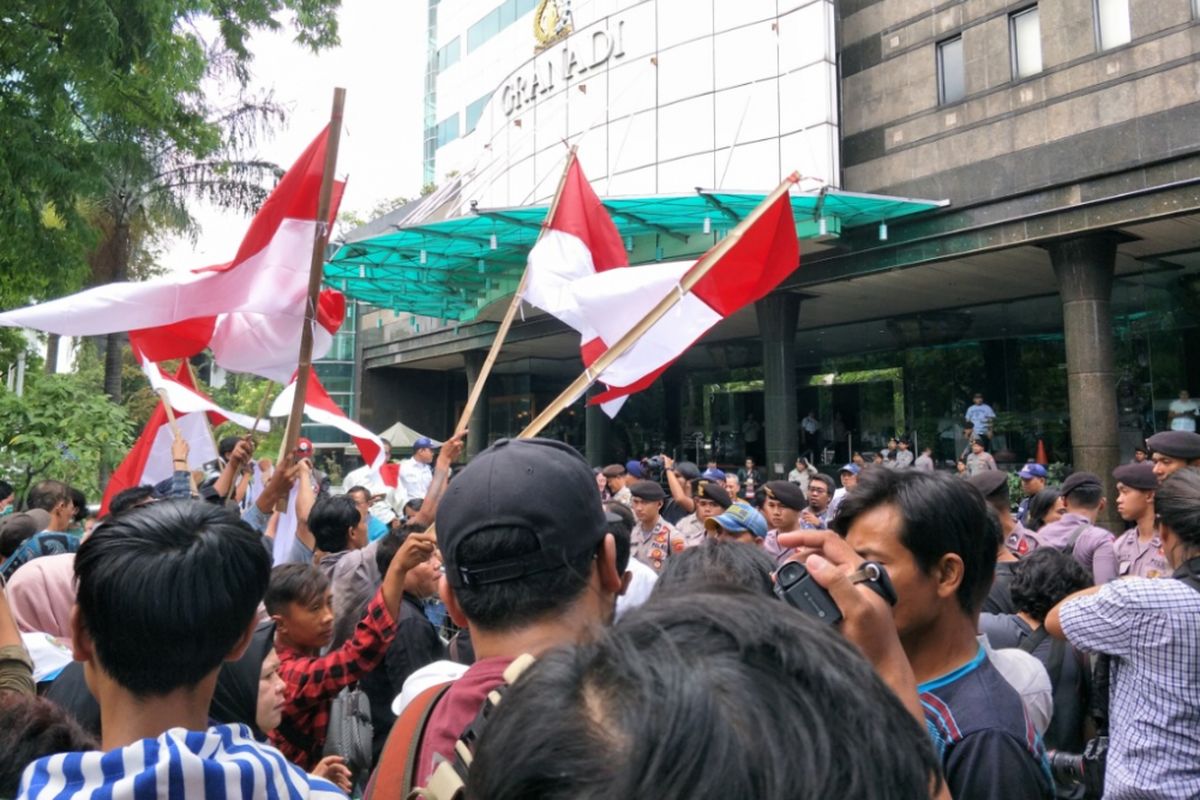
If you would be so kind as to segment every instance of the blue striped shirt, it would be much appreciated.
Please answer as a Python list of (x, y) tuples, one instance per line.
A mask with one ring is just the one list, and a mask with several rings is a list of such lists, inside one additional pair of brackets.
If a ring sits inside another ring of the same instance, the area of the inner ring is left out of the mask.
[(175, 728), (154, 739), (145, 739), (109, 752), (75, 752), (52, 755), (33, 762), (24, 771), (18, 796), (22, 800), (59, 800), (85, 798), (112, 800), (200, 800), (262, 799), (267, 800), (343, 800), (345, 795), (329, 782), (306, 774), (302, 769), (288, 762), (276, 748), (256, 741), (245, 725), (219, 725), (202, 732)]

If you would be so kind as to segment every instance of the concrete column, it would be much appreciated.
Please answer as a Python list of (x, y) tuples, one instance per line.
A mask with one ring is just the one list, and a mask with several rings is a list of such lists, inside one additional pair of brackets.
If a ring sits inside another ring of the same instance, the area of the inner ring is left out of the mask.
[[(489, 424), (488, 387), (485, 385), (478, 402), (473, 410), (468, 423), (469, 431), (466, 448), (466, 457), (470, 459), (486, 448), (489, 436)], [(467, 396), (469, 397), (482, 370), (483, 364), (486, 359), (486, 353), (479, 351), (464, 352), (465, 367), (467, 382)]]
[[(757, 302), (756, 309), (763, 350), (764, 392), (764, 439), (766, 458), (764, 469), (770, 479), (785, 478), (798, 453), (798, 425), (797, 386), (795, 366), (795, 337), (801, 300), (798, 295), (789, 293), (774, 293)], [(782, 471), (776, 470), (776, 465), (782, 466)]]
[[(610, 439), (612, 423), (600, 406), (587, 405), (585, 415), (585, 457), (592, 466), (605, 466), (610, 456)], [(601, 387), (594, 386), (588, 390), (588, 398), (600, 393)]]
[(1109, 499), (1105, 519), (1115, 520), (1115, 487), (1110, 473), (1119, 463), (1119, 448), (1111, 318), (1111, 297), (1118, 240), (1114, 234), (1102, 233), (1053, 243), (1046, 247), (1050, 254), (1062, 301), (1073, 462), (1074, 469), (1093, 472), (1104, 479)]

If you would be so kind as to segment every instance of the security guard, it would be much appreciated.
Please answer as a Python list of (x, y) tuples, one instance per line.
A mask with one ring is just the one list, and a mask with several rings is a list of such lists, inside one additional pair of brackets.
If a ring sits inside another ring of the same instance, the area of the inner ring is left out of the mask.
[(634, 556), (657, 572), (661, 572), (666, 559), (671, 555), (682, 551), (685, 547), (684, 539), (677, 529), (661, 517), (661, 509), (667, 494), (656, 481), (640, 480), (629, 486), (632, 510), (638, 522), (631, 534), (631, 548)]
[(703, 543), (706, 537), (705, 521), (720, 514), (730, 506), (732, 501), (724, 487), (718, 483), (700, 478), (691, 481), (692, 497), (695, 504), (695, 511), (678, 521), (675, 526), (684, 539), (685, 547), (692, 547)]
[(776, 480), (764, 484), (765, 496), (763, 510), (771, 527), (767, 533), (763, 543), (764, 550), (778, 563), (786, 561), (794, 553), (794, 548), (781, 548), (778, 542), (779, 533), (791, 533), (801, 530), (800, 513), (808, 506), (805, 494), (799, 486), (788, 481)]
[(1200, 466), (1200, 434), (1192, 432), (1171, 430), (1159, 432), (1147, 439), (1147, 446), (1151, 450), (1154, 472), (1160, 484), (1172, 473), (1186, 466)]
[(1159, 483), (1150, 461), (1123, 465), (1115, 469), (1112, 474), (1117, 483), (1117, 511), (1124, 521), (1138, 523), (1118, 538), (1113, 545), (1119, 577), (1137, 576), (1147, 578), (1170, 577), (1172, 572), (1163, 550), (1156, 521), (1154, 498)]

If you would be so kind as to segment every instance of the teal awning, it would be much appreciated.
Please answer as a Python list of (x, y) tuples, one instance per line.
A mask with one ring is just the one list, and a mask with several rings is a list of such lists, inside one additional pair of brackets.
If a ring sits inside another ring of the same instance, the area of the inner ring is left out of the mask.
[[(504, 209), (475, 209), (471, 215), (422, 224), (402, 225), (393, 231), (342, 245), (324, 267), (325, 282), (351, 298), (394, 311), (461, 322), (471, 322), (484, 306), (514, 292), (548, 209), (547, 205)], [(627, 244), (631, 265), (697, 257), (711, 247), (721, 235), (754, 209), (766, 195), (701, 190), (692, 195), (605, 198), (603, 202)], [(843, 229), (883, 223), (945, 206), (949, 202), (880, 196), (829, 189), (790, 197), (800, 239), (834, 238)]]

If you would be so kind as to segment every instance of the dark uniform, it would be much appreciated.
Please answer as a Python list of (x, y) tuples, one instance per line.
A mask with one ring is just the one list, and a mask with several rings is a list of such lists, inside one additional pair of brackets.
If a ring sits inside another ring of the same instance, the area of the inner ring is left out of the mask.
[[(798, 512), (807, 507), (807, 501), (803, 490), (798, 486), (788, 481), (777, 480), (769, 482), (764, 486), (766, 497), (777, 501), (786, 507)], [(767, 533), (763, 543), (763, 548), (776, 562), (780, 564), (787, 560), (794, 552), (794, 548), (782, 548), (778, 542), (779, 530), (771, 529)]]

